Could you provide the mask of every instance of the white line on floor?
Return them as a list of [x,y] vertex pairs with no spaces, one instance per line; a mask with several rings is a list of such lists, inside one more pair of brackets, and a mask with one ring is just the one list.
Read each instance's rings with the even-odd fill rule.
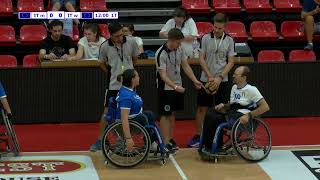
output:
[[173,157],[170,153],[169,158],[172,162],[179,174],[183,180],[188,180],[188,179],[181,168],[178,164],[174,157]]

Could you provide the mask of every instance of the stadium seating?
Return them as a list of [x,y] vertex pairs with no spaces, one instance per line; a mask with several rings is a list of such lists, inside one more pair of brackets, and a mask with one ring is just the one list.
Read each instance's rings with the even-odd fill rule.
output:
[[198,34],[199,34],[198,38],[202,38],[202,36],[212,31],[213,30],[213,26],[212,23],[208,22],[196,22],[196,26],[198,30]]
[[28,55],[24,56],[23,61],[23,67],[29,68],[30,67],[38,67],[39,65],[39,60],[38,56],[39,56],[38,54],[34,54],[32,55]]
[[254,21],[256,22],[252,22],[250,26],[250,31],[252,38],[253,41],[277,41],[278,39],[278,34],[276,30],[276,24],[271,21]]
[[269,62],[284,62],[285,60],[283,52],[279,50],[263,50],[258,53],[258,62],[262,63]]
[[281,25],[281,33],[284,39],[284,40],[291,41],[300,41],[305,40],[305,36],[303,28],[303,22],[301,21],[284,21]]
[[107,11],[106,2],[105,0],[80,0],[80,10],[84,12],[87,11],[93,12],[96,11]]
[[299,0],[274,0],[274,5],[276,9],[276,12],[295,12],[300,13],[302,9],[302,5],[301,7]]
[[98,24],[103,37],[106,37],[104,38],[109,39],[110,38],[110,34],[108,29],[108,25],[106,24]]
[[13,27],[8,25],[0,25],[0,46],[15,46],[16,44],[16,42],[15,31]]
[[248,38],[247,32],[246,31],[245,26],[242,22],[238,21],[231,21],[227,23],[225,30],[225,32],[232,36],[235,40],[237,42],[246,42]]
[[243,0],[243,3],[245,8],[248,13],[267,13],[272,12],[272,8],[270,4],[269,0]]
[[35,12],[44,11],[45,9],[44,10],[44,5],[43,0],[18,0],[17,5],[17,11],[20,12]]
[[241,8],[240,5],[239,0],[213,0],[212,2],[212,6],[214,9],[216,13],[239,13],[241,12]]
[[23,25],[20,30],[20,39],[21,45],[39,45],[42,40],[46,38],[47,34],[46,28],[42,25]]
[[289,55],[289,61],[294,62],[305,62],[316,61],[316,56],[314,52],[313,51],[297,50],[292,50]]
[[79,40],[80,36],[79,30],[76,24],[75,26],[74,24],[73,29],[73,35],[72,39],[75,44],[77,44]]
[[191,13],[196,13],[201,14],[206,13],[206,14],[210,13],[210,9],[208,3],[208,1],[206,0],[182,0],[182,5],[186,10],[187,12],[193,14]]
[[0,68],[6,68],[17,67],[17,60],[15,56],[9,55],[0,55]]
[[1,0],[0,12],[0,16],[12,16],[13,14],[12,1],[10,0]]

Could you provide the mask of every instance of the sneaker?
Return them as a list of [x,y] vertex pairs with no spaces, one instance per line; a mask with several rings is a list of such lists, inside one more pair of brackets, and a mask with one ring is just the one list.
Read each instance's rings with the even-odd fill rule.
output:
[[200,140],[200,136],[198,135],[194,135],[190,142],[189,142],[187,146],[190,147],[194,148],[198,148],[199,146]]
[[219,155],[228,155],[227,151],[225,149],[221,148],[219,148],[218,150],[217,148],[216,154]]
[[99,150],[101,150],[101,140],[98,139],[95,144],[92,144],[90,148],[91,153],[92,152],[95,152]]
[[312,43],[308,43],[304,48],[304,50],[310,51],[313,50],[313,44]]
[[156,143],[155,141],[151,144],[150,148],[150,152],[153,153],[157,153],[158,151],[158,143]]
[[172,144],[170,143],[168,144],[166,144],[165,147],[165,151],[167,151],[167,153],[171,154],[175,154],[176,152],[173,148]]
[[169,144],[171,144],[173,150],[177,151],[179,148],[176,143],[173,139],[170,139],[169,142]]

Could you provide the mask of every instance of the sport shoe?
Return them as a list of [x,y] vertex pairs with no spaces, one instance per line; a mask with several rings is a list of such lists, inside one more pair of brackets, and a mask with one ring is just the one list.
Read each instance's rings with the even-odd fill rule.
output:
[[92,152],[95,152],[99,150],[101,150],[101,140],[98,139],[95,144],[92,144],[90,148],[91,153]]
[[158,151],[158,143],[156,143],[155,141],[151,144],[150,148],[150,152],[153,153],[157,153]]
[[169,144],[171,144],[173,150],[177,151],[179,148],[176,143],[173,139],[170,139],[169,142]]
[[313,50],[313,44],[312,43],[308,43],[304,48],[304,50],[310,51]]
[[167,153],[171,154],[175,154],[176,152],[173,148],[172,144],[170,143],[168,144],[166,144],[165,147],[165,151],[167,151]]
[[200,140],[200,136],[198,135],[194,135],[192,139],[190,141],[187,146],[190,147],[194,148],[198,148],[199,146]]

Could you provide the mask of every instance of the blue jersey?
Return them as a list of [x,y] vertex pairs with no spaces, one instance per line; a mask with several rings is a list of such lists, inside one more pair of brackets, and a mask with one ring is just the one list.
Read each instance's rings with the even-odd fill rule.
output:
[[[314,0],[304,0],[303,5],[303,11],[308,13],[309,12],[313,11],[314,10],[318,7],[319,7],[319,3],[318,5]],[[312,17],[314,17],[314,21],[315,23],[320,22],[320,14],[317,14]]]
[[131,119],[142,113],[142,109],[143,103],[142,98],[134,91],[133,90],[123,86],[120,89],[118,94],[116,98],[117,106],[116,119],[120,119],[121,109],[129,109],[129,119]]
[[0,84],[0,98],[5,98],[6,96],[6,94],[3,87],[1,81]]

